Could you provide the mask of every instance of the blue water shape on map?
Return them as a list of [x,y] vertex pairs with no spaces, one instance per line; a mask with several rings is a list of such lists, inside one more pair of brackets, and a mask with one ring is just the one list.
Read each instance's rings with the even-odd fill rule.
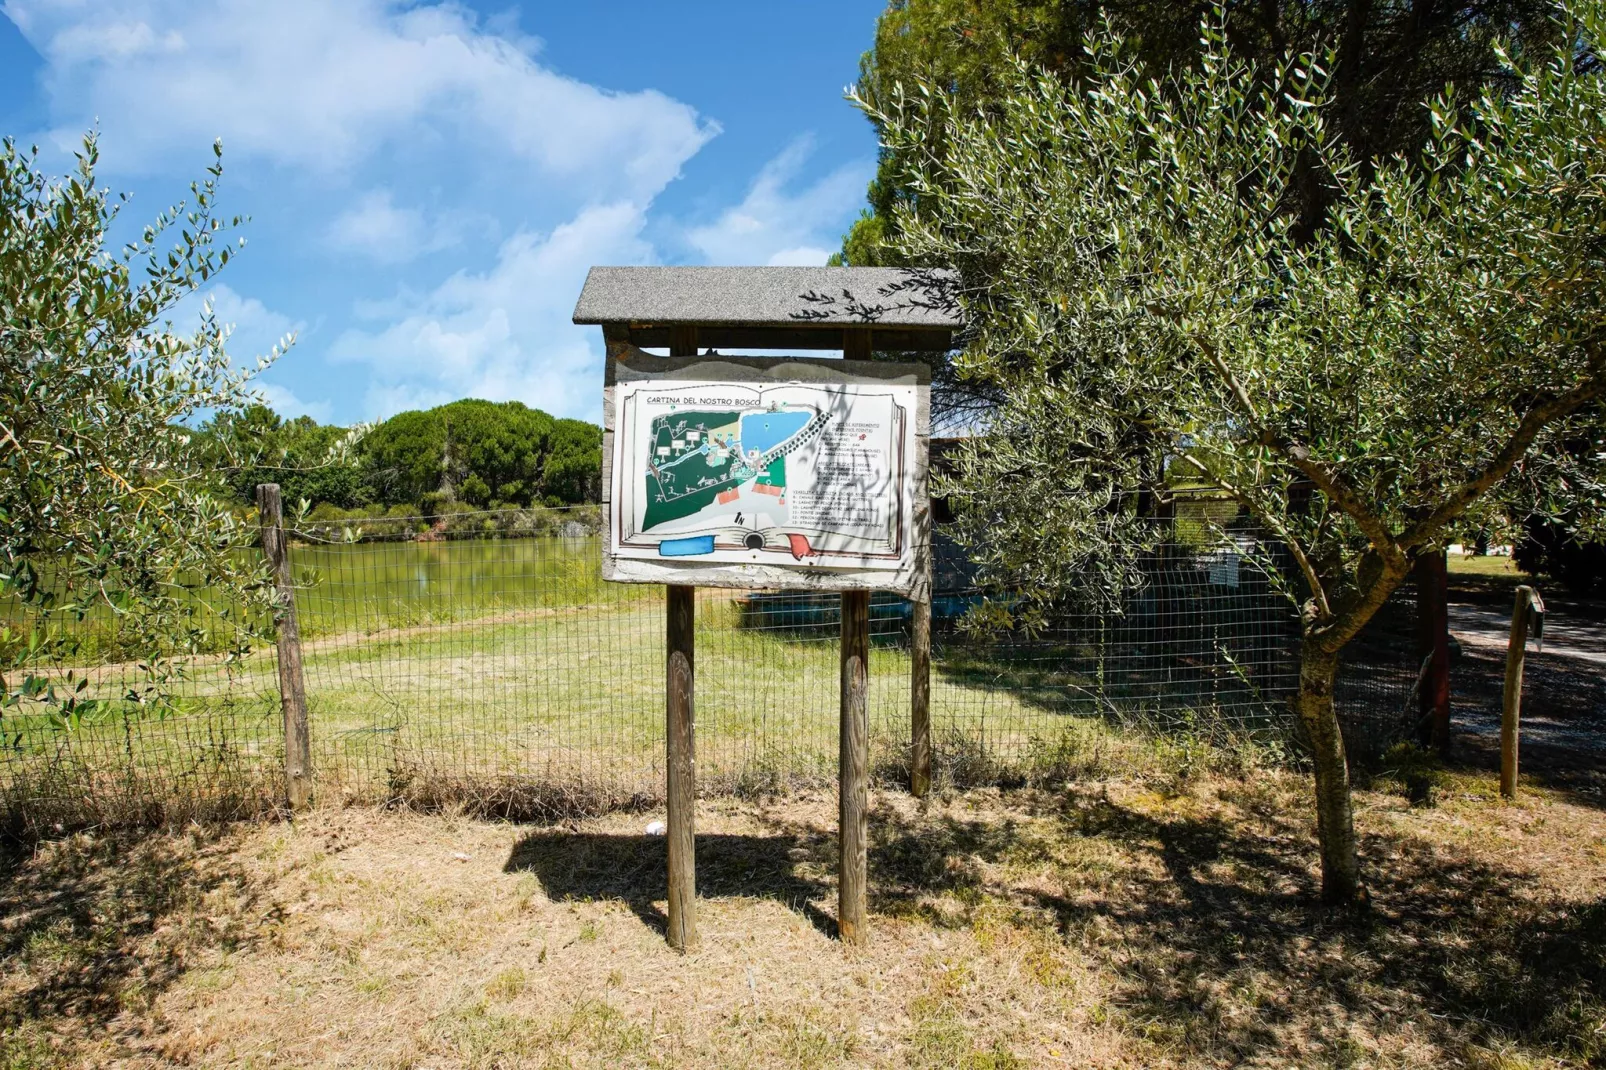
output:
[[698,556],[712,553],[714,549],[714,537],[710,535],[661,540],[658,547],[659,555],[665,557]]
[[744,453],[756,450],[763,453],[786,441],[803,429],[813,414],[808,411],[779,411],[748,414],[742,417],[740,423],[740,444]]

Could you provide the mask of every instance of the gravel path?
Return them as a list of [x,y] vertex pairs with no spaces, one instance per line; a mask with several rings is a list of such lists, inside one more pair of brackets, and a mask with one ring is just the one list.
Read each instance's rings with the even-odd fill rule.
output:
[[[1543,647],[1530,641],[1526,665],[1522,715],[1521,768],[1524,777],[1602,800],[1606,779],[1606,605],[1548,599]],[[1462,655],[1453,662],[1451,688],[1458,749],[1470,760],[1498,765],[1500,719],[1510,621],[1509,612],[1487,604],[1451,603],[1449,617],[1451,633],[1460,645]]]

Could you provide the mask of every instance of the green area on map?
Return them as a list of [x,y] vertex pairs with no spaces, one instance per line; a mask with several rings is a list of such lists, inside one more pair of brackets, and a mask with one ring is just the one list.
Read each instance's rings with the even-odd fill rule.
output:
[[[786,486],[785,456],[807,429],[816,429],[812,412],[755,409],[749,410],[685,410],[654,417],[649,430],[646,510],[643,519],[643,531],[693,515],[714,505],[721,494],[739,489],[745,482],[784,490]],[[744,450],[741,438],[745,417],[752,422],[747,433],[761,444]],[[788,425],[780,432],[768,425],[784,420]]]

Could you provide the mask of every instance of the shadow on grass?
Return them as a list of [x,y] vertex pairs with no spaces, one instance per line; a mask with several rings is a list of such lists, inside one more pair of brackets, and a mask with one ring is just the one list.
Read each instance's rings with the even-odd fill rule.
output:
[[122,833],[93,837],[85,835],[42,845],[33,854],[0,854],[0,1057],[20,1059],[45,1033],[90,1038],[110,1025],[120,1013],[144,1011],[193,964],[193,956],[202,948],[236,949],[254,941],[252,927],[260,925],[255,893],[239,870],[212,853],[212,836],[197,831],[187,835]]
[[[1040,797],[1031,819],[904,818],[880,812],[873,823],[872,906],[877,913],[919,917],[946,927],[975,924],[982,908],[1002,908],[1013,924],[1045,926],[1113,969],[1119,978],[1118,1002],[1128,1028],[1169,1048],[1227,1064],[1274,1056],[1341,1066],[1370,1059],[1378,1046],[1426,1041],[1455,1057],[1470,1049],[1522,1048],[1589,1062],[1606,1058],[1606,897],[1581,906],[1540,897],[1534,874],[1494,867],[1414,838],[1371,836],[1362,844],[1373,907],[1359,917],[1331,913],[1317,901],[1308,828],[1285,814],[1229,819],[1185,807],[1157,816],[1095,794],[1073,792],[1059,798]],[[1244,787],[1245,803],[1254,807],[1256,788]]]
[[[648,926],[661,933],[667,931],[667,916],[657,904],[667,898],[665,837],[579,833],[541,829],[521,839],[512,850],[504,871],[532,873],[553,901],[622,901]],[[835,864],[835,840],[802,832],[773,835],[697,835],[695,850],[697,893],[700,898],[751,897],[774,899],[804,916],[822,933],[836,937],[837,920],[821,910],[814,901],[833,894],[833,885],[799,874],[800,863],[819,858]]]

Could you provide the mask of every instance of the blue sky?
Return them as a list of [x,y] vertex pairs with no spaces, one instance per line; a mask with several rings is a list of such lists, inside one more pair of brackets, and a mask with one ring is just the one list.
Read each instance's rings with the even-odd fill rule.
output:
[[816,0],[810,3],[634,2],[471,4],[374,0],[3,0],[0,24],[0,131],[39,144],[59,170],[91,123],[101,128],[102,184],[135,194],[126,216],[140,223],[182,195],[209,162],[213,138],[224,140],[223,210],[248,215],[246,251],[207,290],[223,319],[237,326],[230,350],[243,365],[292,330],[297,343],[259,382],[278,410],[346,424],[466,396],[521,400],[559,415],[596,419],[601,405],[600,333],[568,322],[589,265],[822,263],[860,208],[876,155],[872,129],[842,97],[871,38],[880,0]]

